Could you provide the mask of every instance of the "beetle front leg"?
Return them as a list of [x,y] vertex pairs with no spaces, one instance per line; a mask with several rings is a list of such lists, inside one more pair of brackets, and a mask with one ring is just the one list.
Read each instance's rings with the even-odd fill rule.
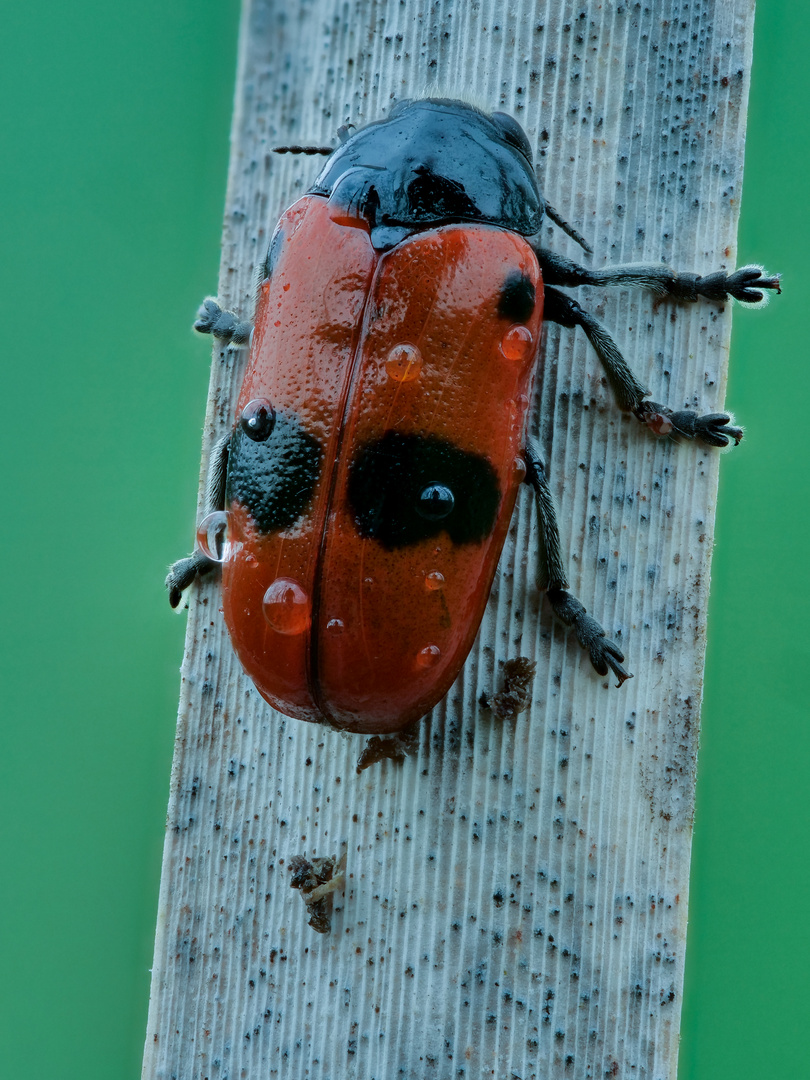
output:
[[759,265],[747,265],[731,273],[720,271],[704,276],[693,273],[678,273],[666,266],[658,264],[629,264],[590,269],[581,266],[547,249],[535,248],[544,280],[547,284],[574,287],[585,285],[635,287],[646,289],[660,296],[668,296],[681,301],[693,302],[703,298],[722,303],[732,298],[747,304],[759,304],[766,298],[765,291],[781,292],[780,275],[770,275]]
[[[199,548],[195,548],[191,555],[175,562],[170,568],[164,584],[169,592],[169,601],[172,608],[176,608],[180,602],[184,591],[198,578],[210,572],[217,564],[206,556]],[[228,460],[231,438],[230,432],[215,443],[209,460],[203,516],[218,510],[224,510]]]
[[731,424],[731,415],[724,413],[712,413],[701,415],[691,410],[673,410],[665,405],[645,399],[650,393],[635,377],[612,338],[601,324],[591,316],[572,298],[552,287],[547,287],[545,291],[544,319],[568,328],[581,327],[601,362],[618,405],[623,411],[630,412],[656,435],[681,435],[688,438],[696,438],[709,445],[723,447],[731,440],[737,445],[743,437],[743,430]]
[[603,627],[587,613],[580,601],[568,592],[568,584],[563,567],[559,531],[552,496],[547,482],[544,463],[536,447],[529,441],[524,449],[524,458],[527,470],[525,480],[534,490],[540,528],[541,550],[539,585],[545,589],[554,613],[566,626],[573,627],[580,645],[588,652],[591,662],[597,673],[603,676],[611,669],[618,679],[617,687],[633,676],[622,665],[625,657],[616,644],[609,639]]
[[200,333],[210,333],[216,339],[235,348],[249,343],[253,326],[252,322],[245,320],[239,320],[235,313],[222,309],[213,297],[209,297],[204,300],[197,313],[193,328]]

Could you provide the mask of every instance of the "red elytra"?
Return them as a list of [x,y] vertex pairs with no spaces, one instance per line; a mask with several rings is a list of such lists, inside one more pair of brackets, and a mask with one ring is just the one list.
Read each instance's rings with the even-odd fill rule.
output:
[[[245,669],[266,701],[287,715],[314,722],[329,721],[351,732],[393,733],[421,717],[446,694],[467,657],[481,621],[525,467],[520,453],[542,322],[543,288],[536,256],[521,235],[490,225],[452,224],[416,233],[383,254],[374,250],[365,221],[333,221],[326,198],[309,195],[290,208],[279,223],[284,240],[271,277],[262,284],[252,345],[235,416],[257,397],[270,401],[277,412],[290,412],[322,448],[322,466],[305,514],[289,528],[261,534],[247,509],[232,498],[229,508],[229,541],[223,569],[223,608],[232,642]],[[352,464],[361,448],[390,432],[438,439],[487,459],[496,473],[500,498],[493,528],[480,543],[454,543],[445,532],[393,549],[360,534],[348,494]],[[521,275],[534,285],[537,300],[525,321],[518,323],[498,312],[503,286],[511,275]]]

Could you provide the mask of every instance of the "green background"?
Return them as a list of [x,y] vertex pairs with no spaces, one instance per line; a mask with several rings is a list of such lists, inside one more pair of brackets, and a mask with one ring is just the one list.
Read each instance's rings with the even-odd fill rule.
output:
[[[170,616],[160,584],[166,564],[189,545],[209,352],[187,329],[197,302],[216,287],[238,22],[237,0],[136,0],[127,4],[82,0],[77,4],[15,5],[4,10],[0,165],[3,215],[2,283],[6,393],[2,422],[4,503],[10,515],[0,651],[3,672],[2,825],[0,1056],[2,1074],[27,1080],[118,1080],[139,1075],[185,618]],[[809,5],[760,0],[739,262],[762,259],[785,274],[786,294],[762,313],[736,313],[729,399],[749,429],[743,448],[724,457],[703,725],[680,1077],[691,1080],[800,1077],[806,1073],[808,896],[806,679],[808,667],[805,444],[808,373],[806,336],[808,107]]]

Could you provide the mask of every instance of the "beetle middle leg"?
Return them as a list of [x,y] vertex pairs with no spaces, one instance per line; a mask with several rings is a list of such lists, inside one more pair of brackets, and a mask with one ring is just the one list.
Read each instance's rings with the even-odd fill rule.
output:
[[616,644],[608,638],[604,629],[586,610],[578,599],[568,592],[568,584],[563,566],[559,532],[552,496],[547,482],[544,463],[536,447],[528,440],[523,454],[527,469],[525,480],[534,490],[540,528],[540,544],[541,550],[539,584],[545,589],[553,611],[564,624],[574,628],[579,643],[588,653],[593,666],[600,675],[606,675],[609,668],[617,676],[617,687],[633,676],[622,667],[624,656]]
[[581,327],[584,331],[602,364],[617,403],[622,410],[630,412],[656,435],[677,434],[691,439],[696,438],[709,445],[724,447],[732,440],[738,445],[743,436],[742,428],[732,426],[730,415],[725,413],[698,414],[693,410],[674,410],[663,404],[647,399],[649,392],[636,378],[624,359],[618,347],[603,326],[589,314],[572,298],[552,287],[546,287],[545,293],[544,319],[568,328]]
[[[228,460],[230,450],[231,432],[216,441],[211,453],[207,475],[203,517],[217,510],[224,510]],[[206,556],[200,549],[196,548],[188,557],[178,560],[170,567],[165,583],[169,593],[169,600],[171,607],[176,608],[180,602],[184,591],[198,578],[210,572],[217,564]]]

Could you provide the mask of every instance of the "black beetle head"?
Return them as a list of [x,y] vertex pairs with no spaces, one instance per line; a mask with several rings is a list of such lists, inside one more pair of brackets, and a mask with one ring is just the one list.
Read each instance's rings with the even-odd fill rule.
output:
[[519,122],[501,111],[491,115],[463,102],[438,98],[397,102],[388,117],[351,133],[332,154],[310,192],[328,197],[334,204],[336,219],[348,224],[362,221],[370,226],[375,247],[386,248],[419,229],[457,222],[480,222],[504,227],[527,237],[538,233],[545,208],[531,161],[531,146]]

